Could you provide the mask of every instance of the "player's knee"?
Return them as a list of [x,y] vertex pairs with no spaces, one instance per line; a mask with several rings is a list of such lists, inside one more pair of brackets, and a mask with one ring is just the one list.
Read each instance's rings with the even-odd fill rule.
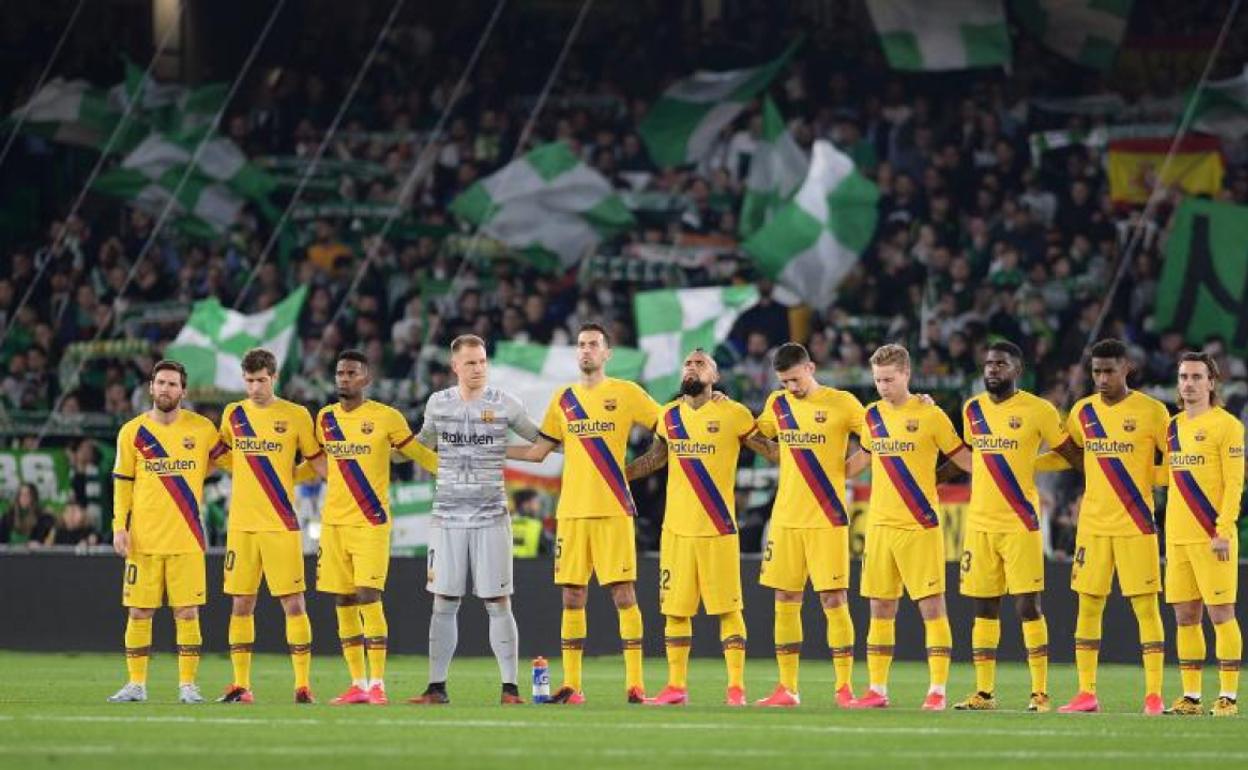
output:
[[[892,599],[870,599],[870,613],[872,618],[877,618],[887,620],[895,618],[898,608],[898,600]],[[924,606],[920,602],[920,609]]]
[[819,594],[821,604],[824,609],[834,609],[842,605],[847,603],[847,591],[843,590],[836,590],[832,591],[824,591]]
[[257,598],[255,595],[237,595],[233,597],[232,604],[231,614],[237,616],[248,616],[254,614]]
[[994,597],[992,598],[977,598],[975,601],[975,617],[990,620],[998,619],[1000,614],[1000,597]]
[[1042,615],[1041,601],[1038,593],[1031,593],[1018,596],[1015,601],[1016,612],[1023,621],[1032,621],[1040,619]]
[[626,583],[618,583],[611,586],[611,594],[614,602],[617,609],[625,609],[637,604],[635,593],[634,584],[630,582]]
[[562,589],[562,600],[564,609],[582,609],[586,606],[588,593],[587,586],[569,586],[565,585]]
[[433,612],[437,614],[450,615],[454,615],[458,612],[461,602],[460,598],[437,595],[434,599],[433,608]]
[[148,620],[153,618],[155,614],[155,609],[151,608],[144,608],[132,607],[128,609],[128,617],[137,620]]
[[498,597],[484,600],[486,610],[489,615],[504,614],[510,612],[510,603],[508,597]]
[[1235,620],[1235,604],[1229,603],[1216,605],[1208,605],[1209,616],[1214,625],[1218,625]]
[[943,595],[938,594],[933,596],[924,597],[918,601],[918,607],[921,617],[925,620],[936,620],[946,615],[946,609]]
[[803,599],[803,592],[794,592],[779,590],[775,590],[775,601],[782,603],[801,603]]
[[176,620],[192,620],[198,618],[198,607],[194,606],[188,606],[186,607],[177,607],[173,608],[173,614]]
[[[1190,601],[1188,602],[1180,602],[1173,605],[1177,624],[1185,626],[1198,625],[1202,621],[1203,605],[1200,601]],[[1216,623],[1214,607],[1210,607],[1210,612],[1211,620]]]
[[366,587],[359,587],[356,592],[356,597],[359,604],[369,604],[381,601],[382,597],[382,592],[378,589]]
[[[280,597],[280,601],[285,615],[295,617],[306,614],[306,601],[303,593],[296,593]],[[252,604],[254,609],[255,597],[252,597]]]

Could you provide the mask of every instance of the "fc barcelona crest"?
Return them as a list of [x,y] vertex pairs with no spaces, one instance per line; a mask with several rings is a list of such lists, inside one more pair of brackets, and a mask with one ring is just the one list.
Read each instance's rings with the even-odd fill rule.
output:
[[908,419],[906,423],[905,427],[908,432],[914,433],[918,432],[920,424],[919,419]]
[[1200,442],[1204,442],[1207,436],[1206,432],[1203,430],[1198,430],[1194,435],[1195,441]]
[[481,411],[481,418],[483,422],[488,423],[493,423],[495,418],[493,410],[486,409]]
[[361,432],[366,435],[370,435],[374,430],[374,424],[370,421],[364,421],[361,425]]
[[1023,424],[1022,418],[1017,415],[1009,417],[1008,424],[1011,429],[1017,430],[1021,428]]
[[280,421],[274,421],[273,426],[274,431],[278,434],[285,434],[287,431],[287,422],[279,420]]
[[617,407],[617,399],[606,399],[603,403],[604,409],[607,411],[615,411]]
[[1123,422],[1123,427],[1124,431],[1129,432],[1135,432],[1137,425],[1136,418],[1125,418]]
[[187,451],[195,449],[196,443],[194,436],[187,436],[183,438],[182,443],[183,446]]
[[720,426],[719,421],[715,420],[711,420],[706,423],[706,428],[707,432],[712,434],[720,432]]
[[824,424],[827,420],[827,412],[822,410],[814,411],[814,421],[819,424]]

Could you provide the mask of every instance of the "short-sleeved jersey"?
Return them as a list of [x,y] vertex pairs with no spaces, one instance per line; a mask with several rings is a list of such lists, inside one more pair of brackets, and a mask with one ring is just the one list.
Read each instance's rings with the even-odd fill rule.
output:
[[249,400],[230,403],[222,413],[220,430],[220,440],[232,450],[232,483],[228,524],[230,531],[298,531],[299,523],[294,508],[294,469],[298,454],[305,458],[313,458],[322,452],[313,429],[312,418],[305,407],[282,399],[275,399],[263,408]]
[[322,523],[343,526],[391,526],[389,490],[391,466],[391,450],[404,447],[415,439],[406,418],[393,407],[367,399],[361,405],[349,411],[336,403],[320,409],[316,419],[316,434],[328,457],[327,491],[322,513]]
[[214,460],[230,450],[219,442],[217,429],[206,417],[181,409],[176,419],[171,425],[163,425],[145,413],[127,422],[118,434],[114,476],[115,484],[133,484],[130,511],[118,510],[113,514],[125,522],[131,538],[131,550],[136,553],[159,554],[186,553],[205,550],[205,538],[201,518],[203,484]]
[[1160,401],[1133,390],[1122,401],[1110,406],[1096,393],[1075,403],[1067,419],[1067,431],[1084,452],[1085,489],[1079,516],[1079,529],[1087,534],[1119,536],[1156,533],[1153,511],[1153,483],[1157,452],[1166,452],[1165,439],[1170,415]]
[[905,529],[925,529],[940,526],[937,511],[936,467],[939,453],[950,455],[964,445],[948,417],[939,407],[925,404],[912,396],[903,406],[895,407],[886,401],[877,401],[868,406],[864,417],[867,449],[871,453],[872,484],[868,514],[870,524]]
[[1235,533],[1245,475],[1245,431],[1243,423],[1219,406],[1191,419],[1184,411],[1169,421],[1167,437],[1170,488],[1166,509],[1166,540],[1174,544],[1206,543],[1215,535],[1230,539]]
[[623,470],[629,433],[635,424],[652,431],[658,419],[660,406],[636,383],[608,377],[593,388],[586,388],[578,383],[560,388],[553,395],[540,429],[541,434],[552,441],[564,443],[564,463],[560,496],[556,514],[557,518],[594,518],[636,515],[636,509]]
[[426,404],[423,424],[417,438],[422,444],[438,451],[438,469],[432,513],[442,527],[471,528],[488,526],[509,513],[503,473],[509,430],[531,442],[538,438],[538,428],[528,417],[520,400],[507,392],[489,386],[474,400],[465,402],[457,386],[432,393]]
[[1039,495],[1035,482],[1035,466],[1042,444],[1053,449],[1068,440],[1059,413],[1051,403],[1028,392],[1019,391],[998,404],[986,392],[968,400],[963,409],[963,439],[973,450],[970,503],[968,509],[968,527],[981,531],[996,533],[1039,530]]
[[772,525],[793,528],[824,528],[849,525],[845,503],[845,460],[850,432],[861,435],[863,407],[856,397],[846,391],[820,386],[805,397],[799,398],[785,390],[774,391],[768,398],[757,420],[758,430],[766,437],[776,439],[781,446],[778,488],[773,506]]
[[709,401],[696,409],[681,399],[665,404],[656,431],[667,443],[669,466],[663,529],[684,536],[732,535],[737,532],[735,512],[735,479],[741,439],[755,431],[755,421],[748,409],[733,400]]

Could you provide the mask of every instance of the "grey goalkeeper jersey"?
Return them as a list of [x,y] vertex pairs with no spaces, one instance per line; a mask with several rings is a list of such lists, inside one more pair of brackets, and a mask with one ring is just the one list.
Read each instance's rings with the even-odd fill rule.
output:
[[457,386],[435,392],[428,399],[418,440],[427,447],[437,450],[439,458],[432,514],[437,525],[449,528],[473,528],[493,525],[508,514],[503,472],[509,430],[529,441],[535,441],[540,433],[538,427],[528,417],[520,400],[513,395],[488,386],[479,398],[465,402]]

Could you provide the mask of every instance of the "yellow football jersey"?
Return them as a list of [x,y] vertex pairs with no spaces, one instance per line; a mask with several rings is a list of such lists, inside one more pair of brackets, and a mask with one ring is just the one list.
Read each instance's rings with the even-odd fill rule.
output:
[[613,378],[606,378],[593,388],[586,388],[578,383],[561,388],[554,394],[544,417],[540,431],[548,440],[564,443],[564,463],[560,496],[556,513],[557,518],[593,518],[636,515],[636,509],[623,470],[629,433],[635,424],[653,431],[661,408],[642,388],[634,383]]
[[690,536],[730,535],[737,532],[735,514],[735,479],[741,439],[754,431],[755,421],[749,410],[733,400],[709,401],[695,409],[681,399],[665,404],[656,432],[667,441],[669,467],[663,528],[675,534]]
[[846,391],[820,386],[804,398],[799,398],[783,390],[772,392],[757,420],[758,431],[768,438],[776,438],[781,446],[778,488],[773,506],[772,525],[793,528],[824,528],[849,525],[845,504],[845,459],[850,432],[861,435],[863,407],[856,397]]
[[1020,391],[998,404],[986,392],[970,399],[964,405],[964,440],[973,450],[970,503],[968,509],[968,527],[986,532],[1038,531],[1040,524],[1039,494],[1035,484],[1036,463],[1042,443],[1053,449],[1068,440],[1056,408],[1046,400],[1024,391]]
[[939,407],[924,404],[914,396],[902,406],[895,407],[883,400],[868,405],[864,418],[867,450],[871,452],[872,485],[868,510],[868,524],[905,529],[925,529],[939,526],[937,509],[936,469],[939,452],[950,455],[964,445],[946,414]]
[[162,425],[145,413],[127,422],[118,434],[114,473],[114,530],[128,529],[131,539],[131,550],[136,553],[157,554],[177,554],[205,550],[205,538],[201,520],[203,484],[214,463],[222,459],[230,450],[219,441],[217,430],[206,417],[181,409],[172,425]]
[[232,450],[232,467],[233,481],[229,510],[228,528],[234,531],[262,531],[299,530],[299,523],[294,508],[294,470],[297,453],[305,458],[312,458],[322,453],[309,412],[303,406],[278,398],[263,408],[248,400],[231,403],[223,411],[220,428],[221,441]]
[[1153,510],[1153,483],[1157,452],[1166,452],[1165,437],[1170,415],[1160,401],[1133,390],[1120,402],[1109,407],[1097,393],[1076,402],[1067,419],[1067,431],[1075,442],[1084,449],[1085,490],[1080,510],[1079,527],[1082,532],[1095,535],[1114,535],[1151,534],[1156,532]]
[[1166,509],[1166,539],[1169,544],[1207,543],[1215,534],[1228,539],[1235,534],[1245,476],[1244,424],[1219,406],[1191,419],[1184,411],[1170,420],[1167,437],[1170,486]]
[[391,526],[389,490],[391,470],[391,449],[397,449],[407,454],[409,449],[419,445],[405,417],[393,407],[367,399],[358,407],[349,411],[337,403],[321,408],[316,419],[316,436],[328,456],[327,492],[322,512],[323,524],[345,526]]

